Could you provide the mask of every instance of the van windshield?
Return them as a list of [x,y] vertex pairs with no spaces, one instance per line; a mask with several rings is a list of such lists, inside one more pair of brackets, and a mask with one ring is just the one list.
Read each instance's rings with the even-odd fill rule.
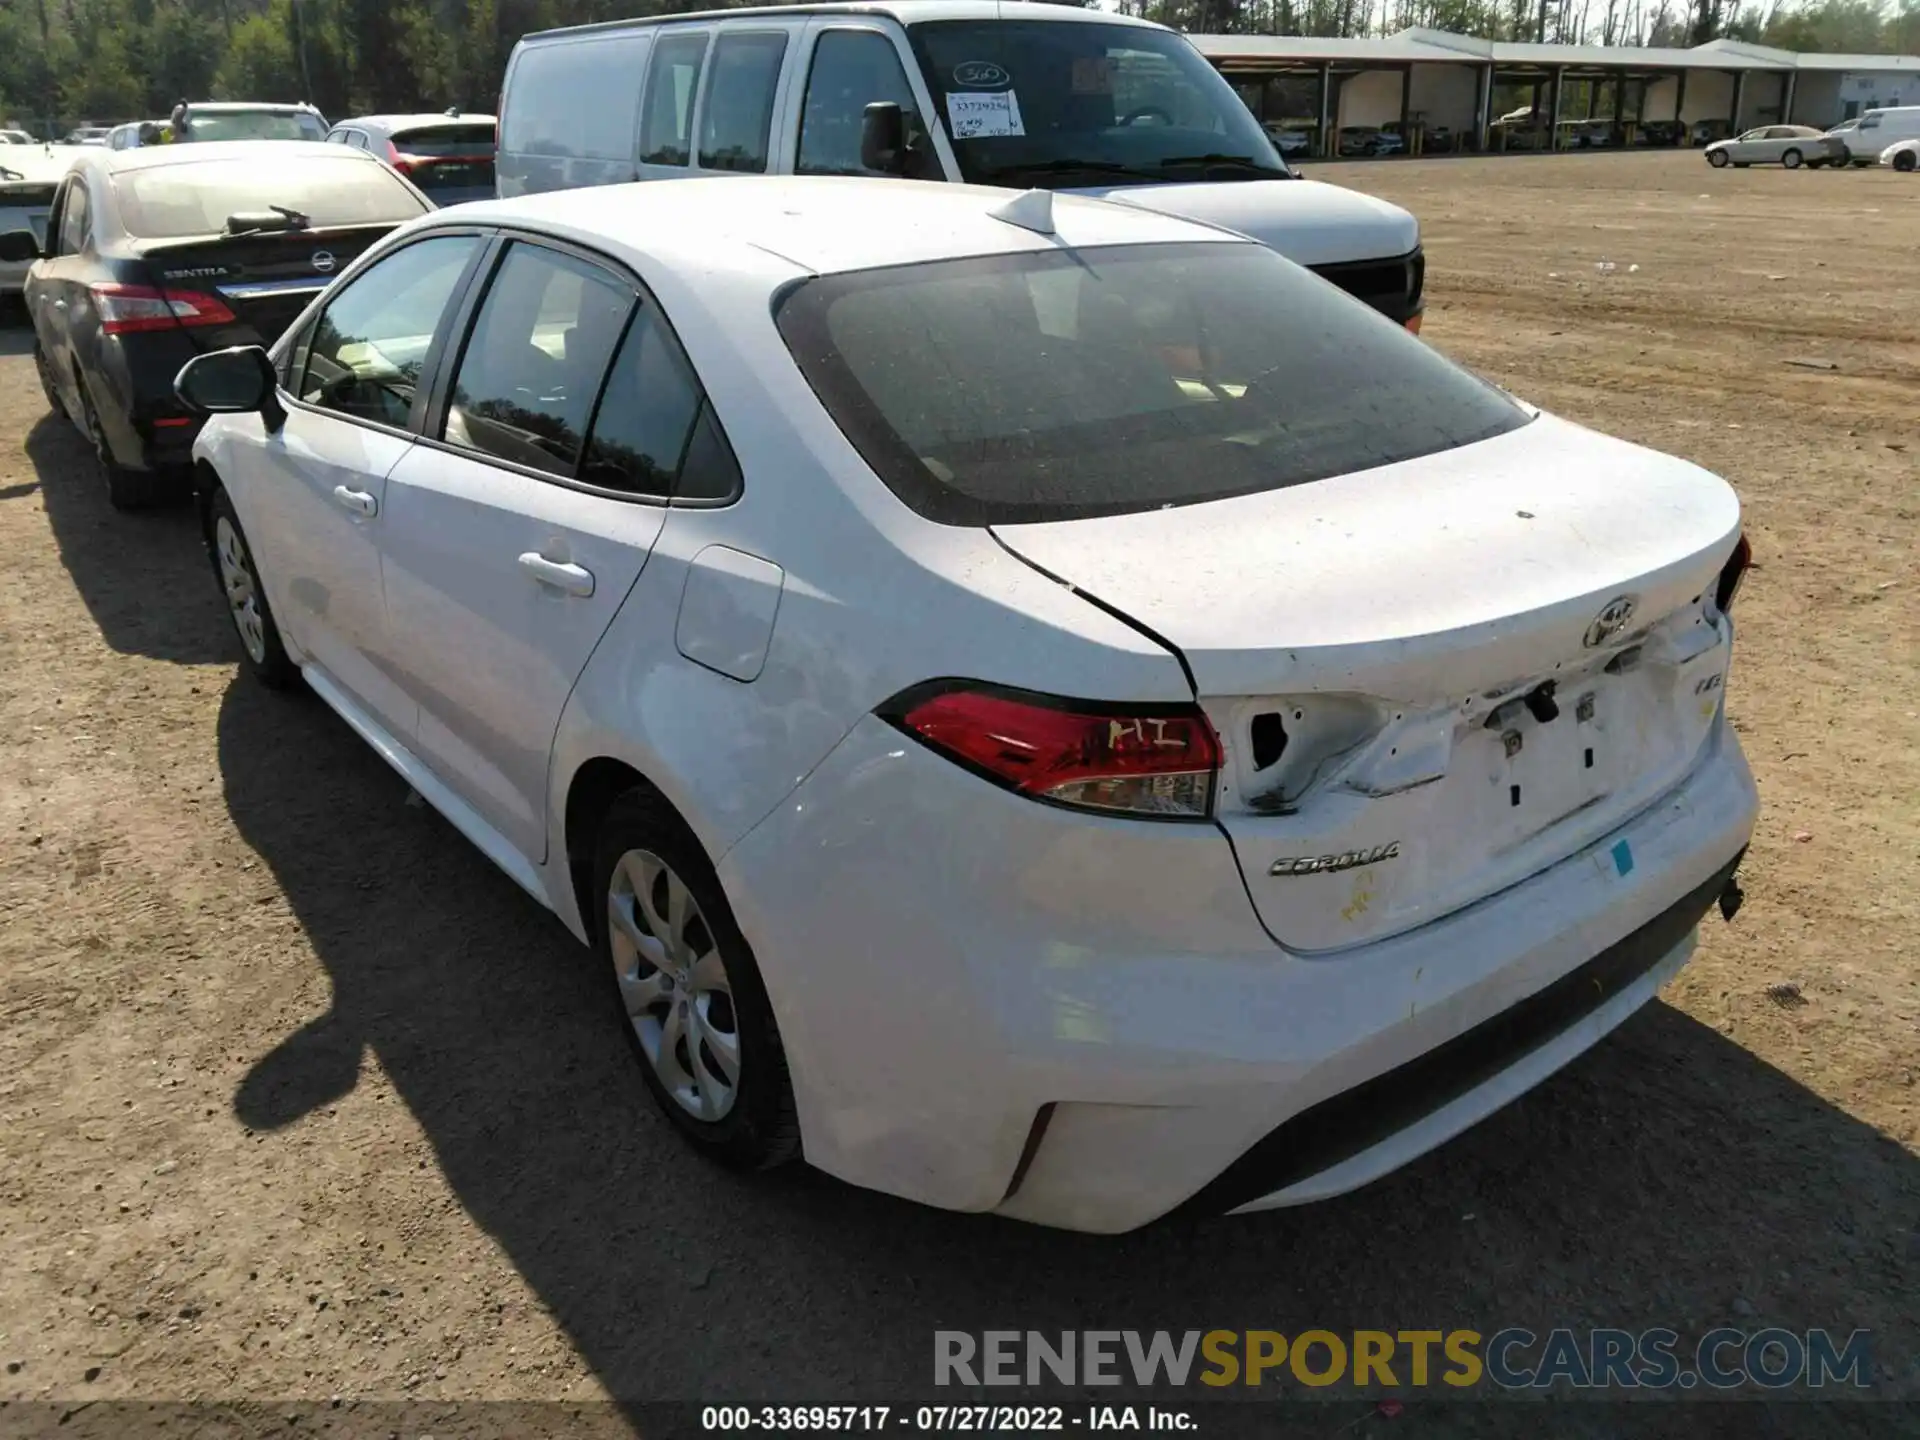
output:
[[1074,21],[974,20],[915,23],[907,32],[966,182],[1063,188],[1143,183],[1287,179],[1291,174],[1244,103],[1189,42],[1175,33],[1135,26]]

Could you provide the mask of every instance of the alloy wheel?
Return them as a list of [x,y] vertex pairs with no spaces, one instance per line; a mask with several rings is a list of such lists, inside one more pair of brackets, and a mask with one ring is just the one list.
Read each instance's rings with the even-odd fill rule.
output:
[[266,663],[267,649],[265,623],[261,608],[258,586],[244,542],[224,514],[215,521],[215,552],[221,580],[235,627],[250,658],[258,665]]
[[741,1039],[730,983],[711,928],[684,880],[659,856],[642,848],[625,852],[612,869],[607,898],[610,949],[625,1010],[644,1055],[667,1094],[693,1118],[709,1123],[721,1121],[734,1107],[741,1077]]

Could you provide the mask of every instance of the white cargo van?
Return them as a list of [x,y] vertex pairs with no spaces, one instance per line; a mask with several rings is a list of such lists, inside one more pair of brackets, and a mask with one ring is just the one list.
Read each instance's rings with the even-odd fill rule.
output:
[[1860,116],[1856,125],[1840,135],[1847,147],[1849,158],[1856,166],[1876,163],[1887,148],[1900,141],[1920,138],[1920,105],[1869,110]]
[[715,12],[609,23],[529,35],[512,52],[501,105],[497,179],[500,195],[704,174],[877,174],[1008,187],[1071,190],[1221,225],[1253,236],[1417,331],[1423,306],[1424,265],[1416,220],[1402,209],[1364,195],[1296,177],[1234,91],[1183,36],[1164,27],[1110,13],[1014,0],[887,0]]

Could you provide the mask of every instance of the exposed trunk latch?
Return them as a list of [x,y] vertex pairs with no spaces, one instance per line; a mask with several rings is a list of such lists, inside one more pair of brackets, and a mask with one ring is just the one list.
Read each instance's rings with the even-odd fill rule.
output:
[[[1550,723],[1558,717],[1560,710],[1555,698],[1556,682],[1550,679],[1542,682],[1523,696],[1506,701],[1491,711],[1484,722],[1485,728],[1496,730],[1503,729],[1518,716],[1520,709],[1524,708],[1541,724]],[[1509,747],[1510,754],[1519,747]]]

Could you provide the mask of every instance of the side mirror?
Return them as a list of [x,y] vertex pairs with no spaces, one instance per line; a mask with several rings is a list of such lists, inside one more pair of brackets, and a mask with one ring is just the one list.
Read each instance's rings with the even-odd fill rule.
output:
[[900,106],[893,102],[873,102],[864,107],[860,147],[861,164],[867,169],[893,175],[903,175],[908,167],[904,117]]
[[287,417],[278,399],[276,373],[264,349],[255,346],[229,348],[196,356],[182,367],[173,384],[177,398],[189,409],[201,415],[244,413],[260,413],[269,431],[278,431]]
[[41,258],[42,252],[38,239],[31,230],[22,229],[0,233],[0,263],[18,264],[31,262]]

